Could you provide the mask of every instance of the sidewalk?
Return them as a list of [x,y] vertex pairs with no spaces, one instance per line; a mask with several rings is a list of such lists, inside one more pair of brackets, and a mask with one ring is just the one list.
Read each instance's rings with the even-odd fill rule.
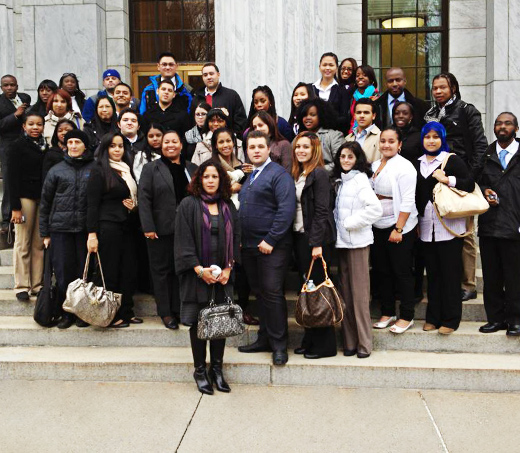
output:
[[0,444],[3,453],[48,452],[212,452],[364,452],[457,452],[492,451],[496,453],[518,451],[518,414],[520,410],[520,394],[474,393],[469,392],[357,389],[346,389],[326,387],[262,387],[233,385],[231,394],[199,395],[194,384],[73,382],[61,381],[15,381],[3,380],[0,387]]

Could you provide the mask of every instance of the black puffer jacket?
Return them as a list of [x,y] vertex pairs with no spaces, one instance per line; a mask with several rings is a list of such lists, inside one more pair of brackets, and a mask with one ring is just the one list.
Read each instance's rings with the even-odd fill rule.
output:
[[505,170],[502,167],[496,151],[496,140],[488,148],[486,154],[483,159],[480,177],[478,182],[483,192],[489,188],[496,192],[498,196],[499,202],[498,206],[490,207],[487,212],[479,216],[478,225],[478,235],[482,237],[490,237],[508,239],[520,241],[520,150],[512,157]]
[[82,158],[72,158],[66,155],[64,161],[52,167],[46,177],[43,187],[40,205],[40,237],[49,237],[51,233],[74,233],[87,231],[87,185],[90,174],[95,164],[92,154],[87,151]]
[[451,152],[453,152],[463,159],[464,161],[475,173],[486,151],[488,143],[485,135],[480,113],[472,104],[468,104],[460,99],[457,99],[454,103],[446,107],[446,116],[441,119],[441,124],[445,127],[447,135],[447,141]]

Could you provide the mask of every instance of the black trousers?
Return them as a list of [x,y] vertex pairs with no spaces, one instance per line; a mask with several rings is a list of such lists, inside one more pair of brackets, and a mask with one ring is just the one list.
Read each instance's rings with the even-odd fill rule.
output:
[[520,241],[487,237],[479,237],[484,285],[484,304],[488,321],[491,323],[506,322],[512,325],[520,325]]
[[284,294],[284,283],[289,257],[290,245],[283,244],[275,247],[270,255],[263,254],[256,248],[250,248],[242,249],[242,259],[252,291],[255,295],[260,307],[260,327],[258,335],[258,342],[269,344],[274,351],[286,350],[288,337],[287,304]]
[[[66,297],[67,288],[70,283],[78,278],[82,277],[86,260],[87,252],[87,232],[80,233],[51,233],[51,246],[50,244],[51,259],[56,279],[57,293],[58,301],[60,308]],[[73,316],[62,310],[62,314]]]
[[[99,226],[99,232],[98,236],[99,244],[99,253],[107,289],[122,294],[122,304],[114,320],[121,319],[127,321],[134,317],[133,305],[133,296],[135,292],[137,281],[137,262],[134,239],[134,234],[131,228],[126,224],[102,221]],[[98,284],[101,283],[98,277]]]
[[0,158],[2,174],[3,192],[1,206],[2,224],[7,225],[9,224],[11,218],[10,195],[8,179],[8,155],[8,143],[0,143]]
[[387,241],[394,227],[383,229],[373,228],[374,236],[374,243],[372,247],[372,264],[376,269],[377,280],[373,284],[378,287],[382,302],[382,315],[391,317],[396,315],[396,305],[395,292],[399,290],[400,298],[399,318],[409,321],[414,319],[414,293],[415,279],[412,268],[413,264],[413,249],[416,236],[415,229],[403,235],[401,243],[394,243]]
[[247,277],[247,273],[242,265],[238,263],[235,263],[234,268],[235,276],[234,285],[238,298],[238,303],[245,312],[246,309],[249,304],[249,298],[251,290]]
[[460,286],[463,271],[462,258],[463,238],[455,238],[447,241],[433,242],[421,242],[425,261],[428,285],[428,303],[426,317],[426,322],[433,324],[438,328],[442,326],[451,328],[458,329],[462,315],[462,300]]
[[157,306],[157,312],[160,317],[180,317],[180,304],[179,281],[175,273],[174,252],[174,235],[165,235],[153,240],[147,239],[148,252],[154,295]]
[[[197,337],[197,323],[189,328],[190,337],[190,341],[194,363],[195,368],[204,367],[206,366],[207,345],[207,340],[202,340]],[[226,339],[221,339],[219,340],[210,340],[210,358],[211,364],[222,364],[224,354]]]
[[[334,355],[337,353],[336,336],[336,332],[334,326],[319,328],[304,328],[305,331],[301,346],[305,349],[307,353],[323,355]],[[302,285],[305,280],[312,260],[312,246],[310,248],[308,239],[304,233],[293,233],[293,247],[297,265]],[[314,263],[310,278],[317,285],[323,282],[325,278],[322,262],[318,259]],[[330,261],[330,246],[323,246],[323,255],[328,266]]]

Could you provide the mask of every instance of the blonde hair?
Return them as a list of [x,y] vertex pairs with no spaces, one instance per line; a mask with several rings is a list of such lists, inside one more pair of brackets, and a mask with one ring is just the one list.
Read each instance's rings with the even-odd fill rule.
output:
[[[298,179],[304,170],[308,176],[316,167],[325,167],[321,143],[316,133],[308,131],[303,132],[299,133],[293,142],[292,157],[293,161],[292,165],[291,174],[294,180],[298,180]],[[312,149],[311,158],[305,165],[301,163],[297,160],[295,152],[297,143],[302,138],[307,138],[310,140]]]

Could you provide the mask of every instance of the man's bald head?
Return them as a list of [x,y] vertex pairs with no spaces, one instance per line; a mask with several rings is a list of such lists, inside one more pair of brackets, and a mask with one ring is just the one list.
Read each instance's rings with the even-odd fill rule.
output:
[[406,77],[404,72],[402,68],[398,67],[394,67],[387,70],[386,75],[386,81],[387,89],[394,98],[398,98],[403,92],[405,88],[406,84]]

